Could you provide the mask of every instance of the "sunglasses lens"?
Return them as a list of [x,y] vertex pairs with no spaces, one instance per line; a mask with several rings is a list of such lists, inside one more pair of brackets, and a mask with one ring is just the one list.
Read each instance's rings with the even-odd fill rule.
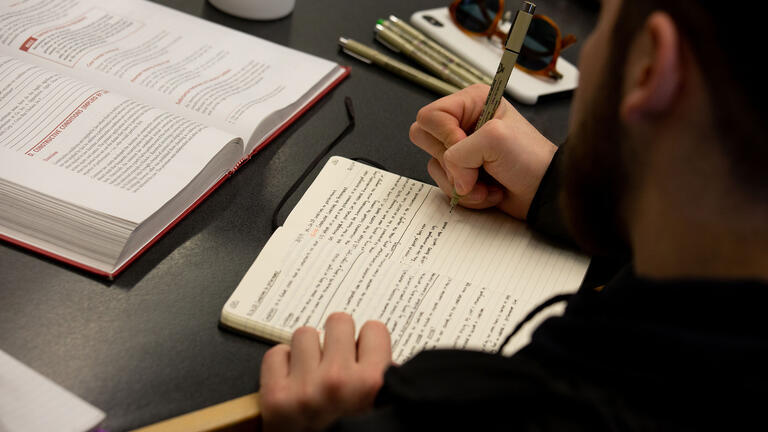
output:
[[455,12],[455,17],[458,24],[467,30],[478,33],[482,33],[488,31],[491,27],[495,17],[499,12],[500,6],[498,0],[477,0],[473,1],[465,0],[458,2]]
[[556,49],[557,31],[550,23],[543,19],[532,20],[519,57],[517,63],[526,68],[532,70],[541,70],[547,67],[552,60]]

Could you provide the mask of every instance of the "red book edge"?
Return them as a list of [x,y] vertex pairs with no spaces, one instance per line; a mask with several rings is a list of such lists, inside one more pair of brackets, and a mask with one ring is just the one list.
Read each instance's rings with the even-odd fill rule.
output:
[[294,122],[339,84],[350,75],[350,68],[346,66],[339,66],[344,70],[341,75],[285,122],[250,153],[238,162],[233,169],[229,171],[182,213],[120,267],[111,273],[95,268],[16,239],[0,234],[0,239],[40,254],[97,275],[113,279],[124,270],[154,244],[203,201],[227,179],[233,175],[241,166]]

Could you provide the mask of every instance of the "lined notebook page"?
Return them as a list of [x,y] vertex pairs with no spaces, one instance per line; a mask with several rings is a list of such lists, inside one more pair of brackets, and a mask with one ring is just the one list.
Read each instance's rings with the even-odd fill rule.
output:
[[6,353],[0,350],[0,432],[62,431],[81,432],[90,430],[98,425],[105,417],[104,413],[20,362]]
[[[422,348],[443,347],[495,350],[505,335],[537,304],[555,294],[576,290],[584,276],[589,260],[583,256],[553,247],[536,239],[524,224],[496,211],[475,211],[457,208],[451,215],[447,198],[438,188],[335,156],[330,160],[281,228],[268,243],[223,310],[235,326],[269,339],[285,341],[294,329],[303,325],[322,326],[328,314],[337,311],[350,312],[360,324],[367,319],[378,319],[386,323],[393,336],[393,353],[397,361],[404,361]],[[514,340],[511,352],[528,342],[529,331]]]

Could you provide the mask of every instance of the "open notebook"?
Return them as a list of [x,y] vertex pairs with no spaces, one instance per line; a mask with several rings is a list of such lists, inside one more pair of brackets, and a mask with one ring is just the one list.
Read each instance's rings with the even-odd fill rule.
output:
[[[295,329],[306,324],[322,329],[328,315],[336,311],[349,312],[359,325],[370,319],[383,320],[392,334],[394,360],[402,362],[423,348],[450,347],[495,351],[508,332],[535,306],[552,295],[577,289],[585,275],[589,259],[576,253],[554,247],[536,238],[526,225],[496,211],[476,211],[459,208],[450,214],[448,199],[439,188],[339,157],[333,157],[328,162],[282,226],[272,236],[223,308],[221,316],[221,325],[273,341],[287,342]],[[528,335],[513,340],[511,351],[526,344]]]

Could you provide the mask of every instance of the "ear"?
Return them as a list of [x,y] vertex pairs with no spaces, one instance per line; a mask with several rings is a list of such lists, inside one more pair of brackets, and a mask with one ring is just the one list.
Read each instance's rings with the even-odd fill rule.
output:
[[681,65],[681,50],[678,30],[670,16],[663,12],[654,12],[648,18],[632,44],[625,68],[624,94],[620,107],[620,115],[623,120],[630,123],[662,114],[674,103],[681,83],[682,76]]

